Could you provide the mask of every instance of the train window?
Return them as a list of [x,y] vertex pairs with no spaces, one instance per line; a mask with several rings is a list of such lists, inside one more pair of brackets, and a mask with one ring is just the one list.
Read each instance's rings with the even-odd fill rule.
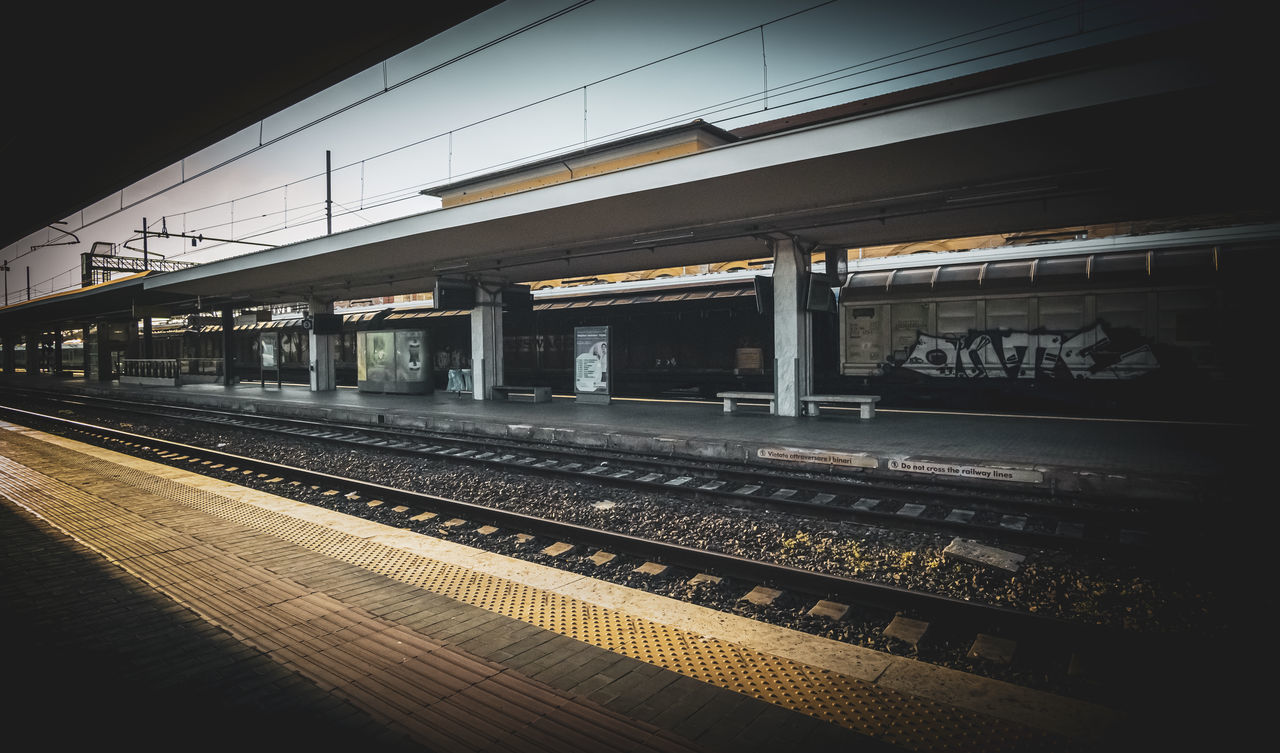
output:
[[1038,326],[1051,331],[1073,331],[1081,329],[1084,325],[1084,297],[1080,295],[1065,295],[1063,296],[1044,296],[1039,299],[1039,319]]
[[940,301],[937,305],[937,331],[933,334],[948,335],[966,335],[970,330],[978,328],[977,317],[977,303],[974,299],[961,301]]
[[1205,290],[1185,290],[1183,291],[1163,291],[1159,293],[1158,302],[1159,341],[1166,343],[1208,343],[1212,338],[1214,323],[1212,294]]
[[1146,293],[1113,293],[1111,294],[1097,294],[1096,299],[1096,314],[1098,319],[1105,321],[1110,328],[1128,328],[1146,336],[1147,297]]
[[986,303],[986,329],[1003,329],[1025,331],[1030,329],[1028,298],[991,298]]

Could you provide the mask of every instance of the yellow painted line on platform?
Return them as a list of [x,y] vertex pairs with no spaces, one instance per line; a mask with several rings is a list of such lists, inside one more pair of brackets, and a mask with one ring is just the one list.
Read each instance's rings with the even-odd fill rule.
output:
[[846,726],[913,750],[951,749],[1022,750],[1053,743],[1055,734],[1080,739],[1103,733],[1117,721],[1115,713],[1097,706],[789,630],[548,567],[511,558],[327,510],[41,432],[0,424],[52,445],[115,464],[125,482],[315,551],[452,598],[722,687]]

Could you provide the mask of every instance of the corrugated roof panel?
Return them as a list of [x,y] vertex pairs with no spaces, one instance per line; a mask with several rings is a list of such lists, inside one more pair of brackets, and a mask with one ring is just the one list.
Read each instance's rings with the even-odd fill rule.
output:
[[1031,277],[1032,260],[1017,260],[1013,261],[993,262],[988,264],[983,278],[983,282],[1018,280],[1029,281]]
[[894,272],[892,269],[885,271],[861,272],[851,273],[847,279],[844,287],[848,289],[886,289],[889,285]]
[[1089,257],[1062,257],[1060,258],[1044,258],[1032,260],[1029,265],[1028,276],[1040,280],[1047,278],[1079,277],[1082,282],[1088,277]]
[[939,285],[950,284],[978,283],[984,271],[981,265],[973,264],[971,265],[952,265],[939,268],[933,283]]
[[1118,254],[1100,255],[1093,257],[1091,275],[1146,274],[1148,263],[1147,254],[1141,253]]
[[920,285],[921,286],[929,286],[934,280],[939,267],[924,267],[926,268],[903,269],[897,270],[897,274],[893,276],[892,287]]

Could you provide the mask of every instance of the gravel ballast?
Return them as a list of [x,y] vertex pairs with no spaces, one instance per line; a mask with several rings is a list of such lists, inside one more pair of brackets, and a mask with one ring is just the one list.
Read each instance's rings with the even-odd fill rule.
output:
[[[433,456],[417,456],[191,422],[115,415],[77,408],[71,418],[176,441],[409,490],[733,555],[1017,609],[1169,639],[1216,636],[1222,633],[1213,579],[1203,572],[1166,562],[1120,562],[1097,556],[1024,548],[1015,551],[1026,559],[1016,573],[943,556],[951,535],[877,528],[851,522],[822,520],[769,510],[739,508],[584,480],[524,474]],[[553,558],[540,552],[550,541],[536,538],[520,542],[512,530],[480,535],[473,524],[446,528],[444,515],[429,521],[410,521],[408,515],[302,485],[272,484],[238,474],[225,474],[226,480],[349,514],[572,571],[877,650],[889,652],[1050,691],[1105,700],[1110,691],[1093,681],[1072,676],[1064,665],[1050,670],[1038,663],[999,664],[966,657],[970,642],[939,635],[915,647],[882,634],[893,614],[854,611],[841,621],[805,614],[816,599],[788,593],[766,607],[740,600],[756,584],[731,581],[690,585],[692,572],[673,567],[658,576],[635,572],[643,561],[621,555],[600,566],[590,559],[597,550],[581,547],[571,554]],[[138,452],[156,461],[154,453]]]

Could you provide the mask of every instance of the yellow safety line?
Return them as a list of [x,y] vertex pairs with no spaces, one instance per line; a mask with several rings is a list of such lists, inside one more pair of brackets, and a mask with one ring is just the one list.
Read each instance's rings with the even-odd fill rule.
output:
[[[902,748],[920,751],[947,750],[1060,750],[1071,745],[1066,739],[1008,721],[887,688],[716,638],[697,634],[555,592],[434,559],[153,475],[145,467],[157,465],[129,456],[121,456],[111,475],[117,480],[228,520],[269,534],[315,552],[526,623],[723,688],[851,728]],[[64,524],[74,533],[74,520]]]

